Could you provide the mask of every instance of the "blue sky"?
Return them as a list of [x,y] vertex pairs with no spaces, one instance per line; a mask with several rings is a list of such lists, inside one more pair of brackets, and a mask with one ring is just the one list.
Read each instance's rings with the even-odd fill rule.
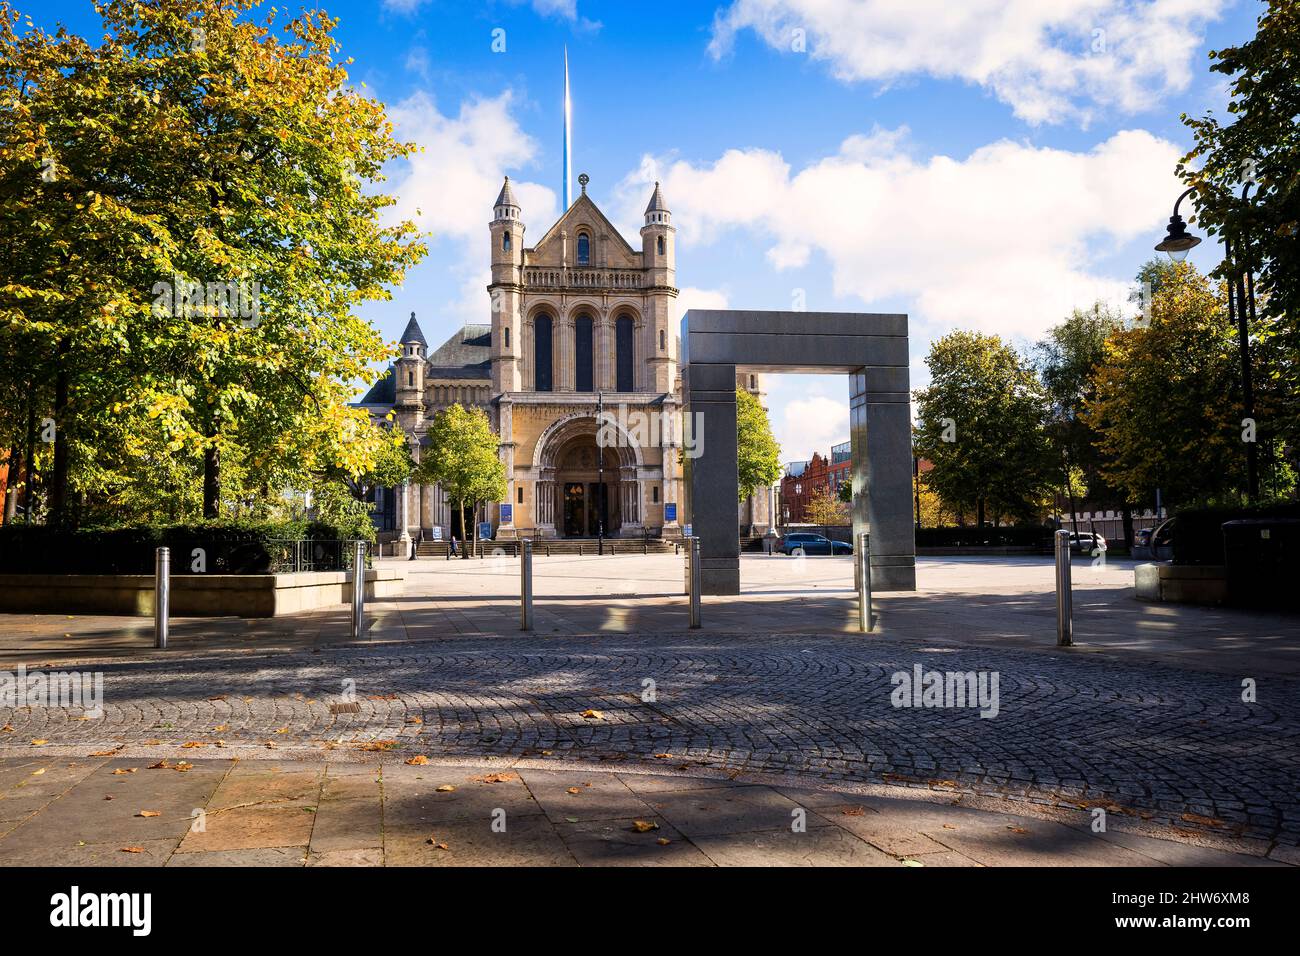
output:
[[[1065,315],[1099,297],[1121,304],[1127,284],[1160,236],[1178,190],[1173,164],[1190,143],[1178,114],[1223,111],[1226,81],[1209,70],[1208,51],[1248,39],[1263,5],[1255,0],[889,0],[716,0],[712,3],[566,0],[337,0],[316,4],[339,18],[343,54],[354,57],[353,79],[388,105],[401,135],[426,147],[420,158],[392,168],[389,187],[430,236],[430,255],[388,302],[370,304],[363,313],[393,339],[414,310],[431,342],[444,340],[464,321],[487,321],[487,223],[502,174],[516,182],[530,241],[540,237],[558,214],[561,167],[562,50],[569,50],[574,114],[574,171],[591,175],[590,194],[638,248],[640,216],[654,179],[661,179],[679,231],[678,274],[683,304],[784,309],[801,297],[809,310],[904,311],[911,316],[914,385],[924,384],[924,355],[931,339],[957,326],[994,331],[1025,346]],[[847,436],[846,383],[835,377],[773,376],[768,403],[785,460],[804,458]],[[59,0],[29,7],[37,22],[95,31],[89,0]],[[1206,241],[1192,257],[1204,269],[1218,260],[1218,247]],[[494,30],[504,30],[505,52],[493,52]]]

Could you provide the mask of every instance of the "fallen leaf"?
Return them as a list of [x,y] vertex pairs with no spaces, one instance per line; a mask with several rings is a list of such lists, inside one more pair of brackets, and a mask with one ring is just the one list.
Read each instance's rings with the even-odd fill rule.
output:
[[424,755],[415,755],[404,762],[408,765],[413,765],[418,766],[427,765],[429,762],[428,757]]
[[136,773],[139,768],[119,768],[112,771],[112,775],[122,775]]
[[655,759],[671,759],[673,754],[669,753],[658,753],[654,755]]
[[491,774],[484,776],[476,776],[469,778],[474,781],[493,784],[517,780],[518,776],[512,772],[501,772]]
[[275,734],[280,735],[286,734],[290,731],[288,727],[281,727],[274,731]]
[[904,859],[901,861],[904,866],[913,867],[922,867],[925,865],[919,861],[912,859]]
[[550,750],[542,750],[540,755],[546,756],[550,756],[553,752]]
[[172,768],[180,772],[187,772],[193,768],[192,764],[186,761],[181,760]]
[[134,846],[129,847],[120,848],[120,852],[131,853],[141,853],[145,852],[142,847]]
[[40,768],[39,770],[33,771],[31,775],[35,776],[42,775],[46,773],[46,768]]
[[161,816],[161,811],[143,810],[136,815],[145,818],[149,818]]
[[15,733],[14,729],[11,724],[7,724],[0,728],[0,732]]
[[163,759],[152,765],[149,765],[147,769],[170,769],[171,765],[167,759]]
[[109,801],[116,799],[111,795],[105,795],[104,800]]
[[207,746],[206,742],[196,741],[188,741],[182,744],[182,749],[193,749]]
[[1029,832],[1025,828],[1013,825],[1008,825],[1007,829],[1014,833],[1023,834]]
[[214,732],[224,732],[228,729],[228,725],[218,725],[213,728]]
[[841,810],[842,815],[851,816],[861,816],[865,814],[865,808],[861,806],[854,806],[852,807],[847,807]]
[[1181,818],[1183,821],[1209,827],[1224,827],[1224,821],[1219,819],[1205,816],[1190,812],[1182,813]]
[[377,740],[362,745],[360,749],[364,751],[372,751],[385,752],[397,746],[397,742],[393,740]]
[[672,841],[665,837],[659,837],[656,842],[660,845],[665,846],[669,845]]
[[44,745],[48,743],[47,739],[36,738],[31,740],[31,746],[40,746]]
[[124,745],[108,750],[94,752],[89,755],[92,757],[105,757],[114,755],[122,749]]
[[957,826],[950,824],[942,824],[943,828],[946,829],[954,830],[958,829]]
[[449,847],[447,843],[437,841],[435,837],[430,837],[426,842],[436,848],[442,850],[449,850]]
[[580,818],[576,817],[565,817],[565,820],[570,823],[578,823]]
[[569,787],[566,792],[572,795],[576,795],[582,792],[579,787]]
[[582,712],[580,716],[586,719],[604,720],[603,714],[599,711],[593,709],[589,709]]
[[652,821],[634,820],[632,825],[632,829],[639,833],[644,833],[659,829],[658,823]]
[[435,789],[436,792],[452,792],[456,790],[456,786],[448,784],[444,784],[437,787]]
[[418,717],[412,717],[406,718],[405,723],[410,724],[422,724],[423,722],[422,718],[417,716]]
[[227,695],[223,694],[209,697],[207,701],[222,701],[227,699]]
[[162,740],[153,739],[145,742],[145,745],[150,746],[159,746],[162,744]]

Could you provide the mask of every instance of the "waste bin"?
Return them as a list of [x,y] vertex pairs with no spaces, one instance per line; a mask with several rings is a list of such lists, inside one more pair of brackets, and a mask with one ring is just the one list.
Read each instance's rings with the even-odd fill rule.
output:
[[1253,518],[1231,520],[1222,525],[1229,602],[1244,606],[1300,609],[1300,590],[1295,586],[1300,571],[1300,518]]

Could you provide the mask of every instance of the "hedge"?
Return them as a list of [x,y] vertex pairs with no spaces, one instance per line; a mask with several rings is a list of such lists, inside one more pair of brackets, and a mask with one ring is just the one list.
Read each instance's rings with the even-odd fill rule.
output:
[[1222,525],[1230,520],[1272,518],[1300,518],[1300,504],[1282,504],[1250,507],[1188,509],[1176,513],[1172,525],[1172,557],[1174,565],[1222,565],[1226,562]]
[[998,527],[987,526],[983,527],[957,527],[923,528],[916,531],[916,547],[1037,547],[1050,550],[1052,546],[1052,529],[1034,526],[1020,526]]
[[276,539],[305,540],[336,540],[340,537],[335,527],[317,522],[298,521],[284,522],[218,521],[186,525],[89,528],[73,530],[17,523],[0,526],[0,573],[105,574],[153,574],[156,548],[164,545],[172,550],[172,574],[190,574],[192,549],[203,548],[205,558],[205,573],[234,574],[266,573],[272,562],[272,555],[284,550],[274,543]]

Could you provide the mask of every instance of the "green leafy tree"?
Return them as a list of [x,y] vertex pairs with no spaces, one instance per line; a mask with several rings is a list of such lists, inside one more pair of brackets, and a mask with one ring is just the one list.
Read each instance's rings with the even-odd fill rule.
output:
[[741,388],[736,390],[737,411],[737,436],[739,499],[744,502],[757,488],[770,486],[780,478],[782,471],[780,460],[780,447],[773,435],[767,412],[757,397]]
[[[373,378],[372,365],[392,354],[373,328],[353,313],[360,302],[382,297],[424,253],[409,222],[385,225],[380,218],[393,200],[379,189],[384,163],[409,155],[414,147],[395,141],[381,103],[351,86],[333,34],[337,22],[317,10],[286,21],[275,9],[257,20],[258,0],[103,0],[95,5],[105,27],[98,47],[65,34],[14,33],[12,11],[0,7],[0,143],[0,244],[28,251],[9,261],[0,292],[0,311],[30,360],[20,371],[46,385],[48,406],[59,427],[49,480],[52,520],[63,519],[66,486],[111,510],[128,486],[150,481],[160,458],[194,458],[201,476],[201,512],[209,519],[250,492],[308,481],[330,467],[358,476],[374,467],[382,437],[348,401],[356,394],[349,382]],[[228,461],[244,485],[233,486]]]
[[828,488],[817,488],[810,494],[806,509],[807,521],[813,524],[825,526],[843,525],[851,523],[849,506]]
[[[1199,224],[1210,234],[1229,238],[1236,263],[1253,270],[1261,324],[1254,332],[1266,350],[1276,345],[1283,359],[1272,370],[1281,377],[1277,418],[1270,425],[1294,446],[1300,443],[1300,263],[1300,81],[1300,7],[1292,0],[1271,0],[1257,22],[1256,35],[1243,44],[1211,52],[1211,70],[1230,78],[1230,100],[1223,120],[1207,112],[1203,117],[1181,117],[1193,134],[1195,145],[1179,164],[1178,173],[1188,185],[1198,187],[1193,199]],[[1226,278],[1227,261],[1217,274]]]
[[464,515],[466,506],[482,502],[503,500],[507,493],[505,467],[498,454],[498,438],[492,430],[487,414],[480,408],[466,408],[457,403],[437,413],[427,431],[429,443],[412,477],[421,484],[440,484],[448,499],[455,503],[459,514]]
[[1073,517],[1077,521],[1077,503],[1086,492],[1095,502],[1117,506],[1123,514],[1126,539],[1131,541],[1132,519],[1128,496],[1123,489],[1109,489],[1101,479],[1102,455],[1096,444],[1098,436],[1081,414],[1093,394],[1093,375],[1105,358],[1105,342],[1110,335],[1124,327],[1123,318],[1099,301],[1089,310],[1075,310],[1067,320],[1051,329],[1035,349],[1035,359],[1051,410],[1046,430],[1058,457],[1061,483]]
[[917,454],[933,463],[926,482],[953,512],[974,511],[981,527],[989,513],[1028,522],[1039,517],[1053,490],[1057,471],[1045,427],[1049,412],[1047,397],[1028,362],[997,336],[956,330],[933,343],[926,360],[932,378],[929,387],[916,391],[917,419],[914,442]]
[[1152,302],[1150,323],[1112,332],[1105,343],[1105,358],[1093,374],[1092,391],[1082,415],[1085,424],[1096,433],[1102,457],[1101,475],[1112,487],[1122,488],[1131,500],[1152,500],[1157,487],[1171,506],[1235,501],[1244,479],[1239,373],[1236,366],[1235,329],[1228,319],[1225,296],[1191,265],[1183,262],[1169,274]]

